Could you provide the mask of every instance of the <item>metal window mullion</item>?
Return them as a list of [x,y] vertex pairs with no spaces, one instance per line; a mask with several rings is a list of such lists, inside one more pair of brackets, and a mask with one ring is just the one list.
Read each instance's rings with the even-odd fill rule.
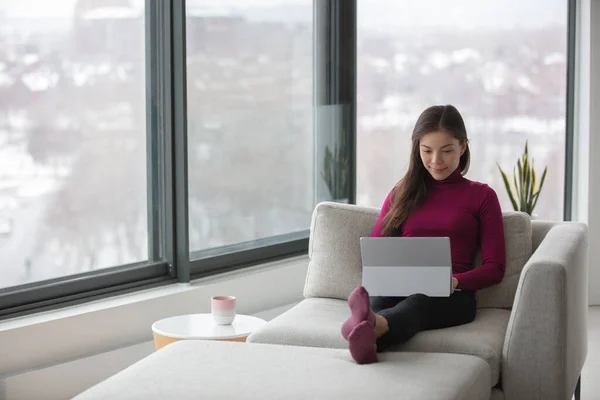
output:
[[340,40],[346,43],[346,52],[342,51],[343,57],[341,61],[343,71],[346,71],[346,76],[343,83],[347,88],[349,98],[347,100],[351,106],[350,115],[351,115],[349,124],[350,128],[347,133],[347,143],[350,145],[348,150],[350,163],[348,172],[349,188],[348,198],[350,204],[356,204],[357,196],[357,94],[357,25],[357,0],[346,1],[340,18],[342,22],[342,34]]
[[148,50],[147,60],[148,104],[149,140],[148,151],[152,158],[149,163],[149,188],[148,192],[149,224],[149,256],[162,258],[167,262],[170,276],[175,277],[181,282],[189,281],[188,209],[187,188],[187,147],[186,110],[185,23],[185,1],[181,0],[156,1],[146,0],[148,22],[147,26]]
[[172,100],[173,96],[172,77],[172,0],[155,2],[160,5],[161,11],[160,25],[162,38],[158,43],[159,58],[156,65],[160,73],[160,87],[159,106],[161,123],[159,136],[162,144],[161,161],[162,168],[161,173],[162,200],[164,204],[164,216],[163,220],[164,232],[164,254],[169,270],[170,277],[176,277],[176,256],[175,251],[176,245],[174,200],[175,196],[174,182],[173,149],[174,145]]
[[340,85],[340,70],[339,72],[340,60],[340,15],[342,7],[339,0],[334,0],[331,5],[330,30],[329,44],[331,61],[330,66],[330,83],[329,81],[330,104],[340,104],[341,100]]
[[148,250],[150,259],[161,259],[167,262],[169,275],[175,278],[175,240],[174,205],[173,152],[172,71],[172,1],[162,1],[146,0],[146,54],[147,108],[148,172],[148,225],[149,231]]
[[146,138],[147,160],[146,164],[147,172],[147,214],[148,236],[148,259],[152,261],[159,260],[161,256],[161,211],[160,148],[161,129],[160,124],[161,111],[159,107],[160,103],[161,87],[159,62],[161,54],[159,48],[161,43],[162,23],[161,19],[163,16],[160,3],[150,0],[146,0],[145,5],[145,69],[146,91]]
[[565,148],[565,164],[563,218],[566,222],[572,220],[573,216],[573,190],[575,190],[574,179],[574,151],[575,145],[574,141],[575,133],[575,89],[576,85],[575,78],[576,73],[577,33],[577,0],[568,0],[567,45],[567,66],[566,89]]
[[186,33],[186,0],[172,0],[170,41],[171,45],[171,67],[172,123],[171,128],[172,142],[171,163],[173,170],[172,176],[174,193],[173,206],[173,211],[175,227],[174,232],[174,264],[176,268],[176,275],[179,282],[190,282],[189,220],[188,193],[187,102]]

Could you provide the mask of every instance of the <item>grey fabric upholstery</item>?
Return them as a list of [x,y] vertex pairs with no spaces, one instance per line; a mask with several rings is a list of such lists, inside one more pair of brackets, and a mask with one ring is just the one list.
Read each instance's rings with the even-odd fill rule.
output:
[[308,400],[333,399],[357,400],[374,399],[466,400],[490,400],[489,370],[486,363],[477,357],[449,354],[405,353],[388,353],[380,357],[382,362],[368,365],[356,365],[345,350],[288,346],[266,345],[230,342],[198,341],[180,341],[171,344],[75,397],[76,400],[135,399],[233,399],[237,400],[252,399],[304,399]]
[[558,223],[550,221],[545,221],[537,220],[532,223],[532,252],[535,252],[539,246],[545,238],[547,234],[553,227]]
[[525,267],[521,276],[503,350],[502,381],[506,399],[524,398],[531,399],[567,399],[573,393],[587,354],[587,311],[588,305],[587,286],[587,227],[579,223],[562,223],[550,229]]
[[[521,272],[525,264],[532,254],[532,237],[531,218],[527,214],[519,212],[503,212],[504,233],[506,249],[506,268],[504,277],[501,283],[477,292],[477,304],[479,308],[511,308]],[[478,250],[474,263],[475,268],[481,264],[481,254]]]
[[346,301],[337,299],[315,298],[310,298],[304,300],[291,309],[275,318],[268,323],[261,329],[251,334],[246,340],[251,343],[266,343],[290,345],[347,349],[348,344],[341,334],[341,326],[350,314]]
[[352,290],[362,281],[362,265],[360,253],[360,237],[370,235],[375,224],[379,212],[376,208],[364,207],[326,202],[317,205],[313,213],[310,230],[309,247],[309,262],[304,291],[305,298],[316,297],[343,299],[347,299]]
[[[360,236],[370,236],[379,212],[376,208],[341,204],[328,202],[318,204],[313,213],[309,249],[309,263],[304,292],[305,298],[316,297],[346,299],[352,290],[361,283],[362,267],[360,252]],[[531,220],[527,214],[519,212],[505,212],[503,217],[507,250],[507,261],[505,277],[501,283],[492,287],[478,292],[478,307],[484,308],[488,307],[511,308],[521,271],[532,252]],[[481,264],[481,255],[479,251],[474,260],[475,267]]]
[[480,357],[488,363],[490,368],[492,387],[498,383],[500,376],[502,348],[510,315],[509,311],[501,309],[479,309],[474,321],[469,324],[443,329],[420,332],[411,340],[405,344],[395,349],[399,351],[437,352],[442,353],[467,354]]
[[[498,381],[497,374],[501,374],[501,386],[492,392],[492,397],[510,400],[535,399],[566,399],[573,392],[587,353],[587,275],[588,271],[587,246],[587,228],[585,224],[531,220],[522,213],[504,212],[504,221],[508,260],[505,278],[499,285],[478,292],[478,320],[456,331],[451,335],[444,332],[422,332],[399,350],[463,352],[482,356],[491,366],[491,385]],[[287,314],[273,321],[250,337],[253,341],[329,347],[343,347],[339,331],[347,311],[330,299],[346,300],[349,294],[361,281],[361,269],[359,237],[370,235],[379,211],[375,208],[331,203],[318,204],[313,215],[309,251],[309,264],[304,293],[307,299]],[[485,325],[494,329],[479,329],[476,325],[485,319]]]
[[505,399],[503,391],[499,389],[494,388],[492,391],[490,399],[493,400],[503,400]]
[[[285,313],[272,320],[264,328],[250,335],[248,341],[252,343],[268,343],[303,346],[347,349],[348,344],[341,335],[340,327],[349,315],[349,310],[346,301],[334,299],[323,299],[311,298],[303,301]],[[499,382],[502,349],[510,312],[502,309],[480,309],[473,323],[455,327],[421,332],[404,345],[391,349],[391,351],[432,352],[465,354],[477,356],[489,363],[492,386]]]

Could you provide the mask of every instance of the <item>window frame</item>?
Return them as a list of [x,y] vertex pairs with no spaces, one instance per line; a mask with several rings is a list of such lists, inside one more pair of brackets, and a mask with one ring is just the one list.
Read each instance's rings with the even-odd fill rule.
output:
[[[346,125],[337,126],[338,130],[337,134],[345,134],[347,146],[346,150],[349,160],[347,198],[349,203],[354,204],[356,197],[356,19],[357,0],[313,0],[313,106],[316,111],[313,122],[315,132],[328,132],[330,125],[327,119],[318,118],[316,114],[320,108],[331,106],[344,107],[347,111]],[[195,279],[215,273],[220,273],[307,253],[309,244],[309,221],[307,221],[307,229],[300,231],[217,248],[195,251],[190,254],[191,260],[189,266],[191,277]],[[183,239],[188,243],[188,231],[186,226]],[[319,178],[319,168],[315,169],[314,181]],[[314,193],[315,202],[319,202],[320,194]],[[317,185],[312,187],[317,192]],[[187,160],[183,168],[187,168]],[[179,89],[185,91],[185,87]]]

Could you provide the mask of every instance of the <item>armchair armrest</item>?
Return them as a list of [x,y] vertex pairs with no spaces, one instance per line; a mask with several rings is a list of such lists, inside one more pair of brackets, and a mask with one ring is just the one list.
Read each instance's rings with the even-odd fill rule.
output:
[[570,399],[574,391],[587,354],[588,270],[587,241],[587,226],[581,223],[567,222],[558,224],[551,229],[525,266],[521,274],[505,339],[502,358],[502,387],[506,399],[562,399]]

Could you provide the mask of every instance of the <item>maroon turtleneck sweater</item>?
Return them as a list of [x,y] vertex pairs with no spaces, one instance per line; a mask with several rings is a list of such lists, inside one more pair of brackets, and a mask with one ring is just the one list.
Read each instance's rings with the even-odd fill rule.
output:
[[[503,279],[506,262],[503,220],[501,209],[495,191],[486,184],[470,181],[462,176],[460,167],[446,179],[439,181],[430,178],[430,188],[426,199],[409,217],[403,225],[402,231],[394,236],[415,237],[450,237],[453,276],[458,280],[458,289],[470,291],[482,289],[498,283]],[[391,191],[385,200],[371,236],[380,238],[382,220],[391,207]],[[479,267],[472,269],[475,254],[480,245],[483,263]]]

